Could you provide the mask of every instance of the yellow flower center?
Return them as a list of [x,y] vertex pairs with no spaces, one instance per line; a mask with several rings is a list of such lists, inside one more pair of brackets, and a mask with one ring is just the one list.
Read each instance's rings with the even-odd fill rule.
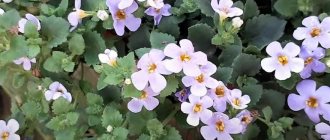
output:
[[1,136],[2,140],[8,140],[9,136],[9,132],[3,132]]
[[147,93],[144,91],[142,91],[141,94],[140,99],[144,99],[148,97]]
[[116,12],[116,16],[117,20],[122,20],[126,18],[126,14],[125,11],[121,10],[119,10]]
[[153,63],[154,64],[149,65],[148,68],[148,72],[151,73],[155,72],[155,71],[157,67],[157,65]]
[[186,54],[182,54],[180,57],[181,61],[186,62],[190,60],[191,58],[188,54],[184,53]]
[[234,98],[236,99],[232,99],[234,100],[232,101],[234,105],[239,106],[241,105],[241,101],[237,98]]
[[202,105],[200,104],[195,104],[193,110],[195,113],[200,112],[202,109]]
[[317,108],[318,106],[318,102],[316,98],[315,97],[311,97],[306,101],[306,105],[312,108]]
[[310,33],[311,36],[314,37],[319,36],[321,32],[321,29],[317,28],[313,28],[311,32]]
[[282,55],[278,57],[278,60],[280,64],[285,65],[288,63],[288,57],[283,55]]
[[250,123],[251,121],[250,116],[244,116],[241,120],[242,123],[246,125]]
[[312,57],[308,57],[305,61],[304,64],[307,65],[311,63],[312,61],[313,63],[313,58]]
[[199,82],[200,83],[204,82],[204,78],[203,74],[198,75],[200,76],[195,77],[195,80]]
[[161,9],[156,9],[158,8],[155,9],[156,13],[160,13]]
[[217,121],[216,124],[216,130],[220,132],[223,132],[225,128],[225,123],[224,125],[223,121]]
[[117,66],[117,62],[116,59],[110,59],[108,63],[109,65],[115,67],[113,66]]
[[86,11],[78,9],[77,11],[78,13],[79,18],[82,19],[90,15],[91,14],[87,14]]
[[224,86],[218,86],[217,88],[216,86],[215,94],[219,97],[223,97],[225,95],[225,91]]

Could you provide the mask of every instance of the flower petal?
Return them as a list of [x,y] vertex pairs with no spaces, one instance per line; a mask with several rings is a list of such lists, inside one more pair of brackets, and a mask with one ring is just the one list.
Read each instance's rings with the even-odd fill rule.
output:
[[316,132],[317,132],[321,134],[329,134],[330,132],[330,126],[327,124],[322,122],[320,123],[315,126]]
[[165,57],[165,56],[162,50],[156,49],[151,49],[149,53],[149,55],[150,59],[154,62],[158,62],[162,61]]
[[278,66],[277,60],[272,57],[270,57],[262,59],[261,64],[262,69],[266,71],[267,72],[273,72]]
[[143,90],[147,85],[149,78],[149,76],[145,76],[148,74],[145,71],[141,70],[137,72],[136,72],[131,75],[131,79],[134,86],[139,90]]
[[322,29],[326,31],[326,32],[330,32],[330,17],[326,17],[326,19],[325,17],[321,23],[321,25]]
[[316,82],[312,80],[305,80],[301,81],[301,82],[297,84],[296,89],[300,95],[302,95],[307,98],[308,96],[309,98],[309,96],[314,94],[316,89]]
[[207,59],[207,55],[204,53],[200,51],[196,52],[192,54],[191,62],[195,64],[202,65],[206,65],[208,61]]
[[189,103],[185,102],[184,101],[181,105],[181,111],[186,114],[190,114],[191,113],[193,109],[193,105]]
[[[218,132],[214,128],[213,126],[202,126],[200,130],[201,135],[202,135],[205,140],[213,140],[217,138],[217,136]],[[215,1],[217,0],[213,0],[211,1]]]
[[173,43],[171,43],[167,45],[166,46],[164,49],[164,54],[169,57],[174,58],[180,57],[181,52],[181,48],[175,44]]
[[283,50],[286,55],[293,57],[297,56],[300,52],[300,47],[297,45],[291,42],[289,43],[287,43]]
[[298,111],[304,108],[305,108],[306,104],[305,105],[306,98],[305,98],[302,96],[300,96],[296,94],[291,94],[288,96],[288,100],[287,100],[289,108],[294,111]]
[[326,70],[326,65],[323,63],[317,60],[314,60],[312,69],[313,69],[314,72],[318,72],[319,73],[327,71]]
[[23,69],[27,71],[31,69],[31,65],[30,61],[24,61],[23,64]]
[[134,17],[131,13],[129,16],[128,14],[125,22],[126,27],[129,29],[129,30],[135,32],[133,31],[137,31],[141,24],[141,19],[139,18]]
[[186,120],[189,125],[194,126],[198,126],[199,124],[199,119],[200,121],[199,115],[196,114],[196,113],[193,113],[189,114]]
[[75,9],[77,10],[81,8],[81,0],[75,0]]
[[197,65],[193,63],[183,63],[182,69],[183,67],[183,73],[188,76],[198,76],[202,73],[201,72],[198,65]]
[[205,77],[205,86],[209,88],[216,88],[218,85],[218,81],[215,79],[211,77],[207,77],[206,79]]
[[68,19],[68,20],[71,26],[78,26],[79,21],[79,17],[77,12],[71,12],[70,14],[69,12]]
[[303,41],[302,45],[305,46],[306,46],[307,49],[312,50],[316,49],[318,45],[318,41],[314,38],[307,38]]
[[120,9],[124,9],[131,6],[134,1],[135,0],[124,0],[120,1],[120,3],[118,4],[118,8]]
[[27,19],[23,18],[19,20],[18,25],[19,26],[18,29],[20,33],[24,33],[25,29],[25,24],[27,23]]
[[190,40],[186,39],[182,39],[182,41],[181,39],[179,43],[180,45],[183,52],[184,50],[184,53],[188,53],[189,54],[194,52],[194,48],[192,42]]
[[321,37],[320,35],[318,39],[322,47],[327,48],[327,49],[330,48],[330,41],[329,37],[330,39],[330,34],[328,33],[323,34]]
[[157,98],[153,97],[149,97],[143,101],[145,101],[143,104],[147,110],[151,111],[152,110],[156,108],[159,104],[159,100]]
[[288,64],[290,68],[290,70],[297,73],[301,72],[304,68],[304,60],[300,58],[292,58],[289,62],[289,64]]
[[200,117],[202,122],[206,124],[211,118],[213,114],[213,112],[212,111],[208,109],[204,109],[201,113],[200,115],[202,115]]
[[327,86],[322,86],[315,91],[315,96],[320,100],[321,100],[320,102],[324,103],[328,103],[330,102],[330,98],[329,94],[330,92],[330,88]]
[[128,102],[127,106],[130,111],[136,113],[140,112],[142,109],[143,104],[137,99],[133,99],[129,102]]
[[16,134],[10,134],[8,138],[8,140],[20,140],[20,136]]
[[320,114],[318,110],[311,108],[307,107],[304,109],[306,113],[310,120],[314,122],[315,123],[321,122],[320,121],[320,117],[319,116]]
[[101,63],[108,63],[110,61],[109,57],[105,54],[99,54],[98,57]]
[[199,84],[196,84],[192,85],[190,89],[192,94],[196,96],[202,96],[206,95],[207,91],[206,87]]
[[278,67],[275,71],[275,78],[279,80],[285,80],[291,77],[291,75],[290,68],[286,66],[282,66]]
[[125,23],[122,21],[114,20],[113,26],[114,26],[115,31],[118,36],[120,36],[124,35],[125,31],[124,28],[125,30]]
[[239,8],[235,7],[231,8],[230,8],[228,13],[228,17],[230,17],[239,16],[243,14],[243,10]]
[[10,119],[7,124],[7,128],[8,127],[10,132],[14,133],[19,130],[19,123],[14,119]]
[[161,75],[156,73],[155,73],[151,75],[150,74],[149,81],[150,85],[152,90],[157,93],[158,93],[166,87],[167,83],[166,79]]
[[54,92],[49,90],[48,89],[45,93],[45,97],[47,101],[49,101],[53,98],[54,94]]
[[193,85],[195,82],[195,78],[190,76],[184,76],[182,79],[182,83],[183,83],[185,87],[189,87]]
[[134,12],[138,9],[138,5],[134,0],[133,2],[129,7],[125,8],[125,12],[129,14],[133,13]]
[[271,43],[266,47],[266,51],[268,55],[269,54],[271,56],[278,57],[278,55],[282,52],[282,48],[280,43],[276,41],[275,41]]
[[302,40],[306,38],[309,33],[309,32],[308,28],[302,27],[298,27],[293,33],[293,37],[297,40]]
[[182,69],[183,68],[182,64],[179,60],[175,59],[170,59],[172,60],[164,60],[164,64],[166,69],[170,71],[175,73],[179,73]]
[[307,18],[303,19],[302,24],[307,27],[314,27],[319,25],[320,23],[318,17],[314,16],[308,16],[310,17],[305,17]]

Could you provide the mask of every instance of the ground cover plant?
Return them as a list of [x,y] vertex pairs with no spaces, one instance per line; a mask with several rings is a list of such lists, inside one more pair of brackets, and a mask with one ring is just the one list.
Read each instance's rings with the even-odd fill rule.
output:
[[0,140],[32,140],[119,140],[134,139],[141,140],[197,140],[201,139],[212,140],[314,140],[321,139],[330,140],[330,50],[330,0],[106,0],[0,0],[0,84],[2,89],[0,99]]

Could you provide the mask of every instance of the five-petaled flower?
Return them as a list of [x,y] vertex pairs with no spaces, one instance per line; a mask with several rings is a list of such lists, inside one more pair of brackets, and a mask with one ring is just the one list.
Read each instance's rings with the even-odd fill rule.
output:
[[10,119],[7,124],[6,126],[6,122],[2,120],[0,120],[0,139],[3,140],[20,140],[20,136],[14,133],[19,130],[19,123],[14,119]]
[[145,12],[146,14],[150,16],[153,16],[154,18],[154,24],[157,25],[159,24],[162,18],[162,16],[169,16],[172,14],[169,11],[171,7],[169,4],[165,4],[163,7],[158,9],[159,8],[149,7]]
[[181,47],[180,47],[173,43],[171,43],[166,46],[164,50],[164,54],[169,57],[174,59],[169,59],[164,61],[165,67],[170,71],[175,72],[173,73],[178,73],[182,70],[185,75],[190,76],[198,76],[202,74],[202,73],[199,67],[200,65],[204,65],[208,62],[206,54],[200,51],[196,52],[194,52],[194,48],[192,43],[190,40],[184,39],[179,42],[179,43]]
[[49,91],[48,89],[45,93],[45,97],[47,101],[54,100],[58,99],[58,98],[62,97],[68,101],[71,102],[72,100],[71,92],[70,94],[65,87],[60,83],[56,81],[56,82],[51,83],[49,87]]
[[18,65],[22,65],[24,70],[28,71],[31,70],[31,66],[32,64],[30,63],[36,63],[36,59],[34,58],[31,59],[27,57],[22,57],[18,59],[13,61],[14,63]]
[[247,103],[248,104],[249,104],[251,100],[249,96],[247,95],[243,95],[242,97],[242,93],[241,90],[237,89],[233,89],[232,91],[231,89],[230,96],[228,96],[228,100],[232,106],[233,108],[238,109],[244,109],[248,107]]
[[207,96],[201,97],[195,96],[191,94],[188,98],[190,103],[187,102],[183,102],[181,105],[181,111],[186,114],[188,114],[188,116],[186,120],[189,125],[195,126],[199,125],[199,124],[200,119],[203,123],[206,123],[212,116],[212,111],[207,108],[211,107],[213,104],[213,102],[211,98]]
[[125,26],[131,31],[135,31],[139,28],[141,24],[141,20],[140,18],[136,18],[132,13],[136,11],[138,9],[138,5],[135,1],[129,6],[127,8],[121,9],[118,6],[121,0],[107,0],[106,3],[108,7],[114,21],[113,25],[115,30],[116,34],[120,36],[124,35],[125,30]]
[[293,93],[288,96],[288,106],[294,111],[298,111],[304,109],[304,110],[309,118],[315,123],[320,122],[320,118],[319,115],[323,115],[324,119],[330,120],[330,104],[328,104],[330,101],[330,96],[328,95],[330,92],[330,88],[326,86],[322,86],[318,89],[316,91],[316,82],[312,80],[304,80],[297,84],[296,89],[300,95],[295,94]]
[[245,132],[247,127],[253,120],[253,118],[251,112],[247,110],[242,110],[241,112],[236,115],[236,119],[237,118],[239,119],[241,123],[240,123],[242,127],[242,129],[241,133],[244,133]]
[[310,77],[312,72],[312,71],[320,73],[325,71],[326,69],[326,65],[322,62],[319,60],[322,59],[325,55],[325,51],[323,48],[317,47],[316,49],[312,50],[308,49],[304,46],[302,46],[300,54],[299,53],[300,58],[303,58],[304,60],[305,67],[304,68],[300,73],[301,78],[305,79]]
[[158,106],[159,102],[157,98],[153,97],[158,95],[160,94],[155,92],[149,87],[148,87],[141,91],[141,93],[140,97],[137,98],[133,97],[133,98],[128,104],[128,109],[132,112],[137,113],[141,111],[143,106],[148,110],[150,111],[154,109]]
[[131,77],[133,85],[139,90],[142,90],[149,84],[151,88],[154,92],[158,93],[166,87],[167,83],[165,78],[161,74],[167,75],[171,73],[171,72],[167,70],[163,64],[163,61],[162,61],[165,57],[164,53],[160,50],[156,49],[152,49],[149,53],[144,54],[138,62],[137,66],[140,70],[132,74]]
[[240,10],[242,9],[236,7],[232,7],[233,5],[233,1],[231,0],[220,0],[218,3],[218,0],[212,0],[211,3],[211,5],[214,11],[216,12],[220,15],[220,19],[226,19],[228,17],[232,17],[239,16],[243,14],[243,10]]
[[267,46],[266,51],[271,57],[265,58],[261,61],[261,67],[267,72],[271,72],[275,71],[275,78],[279,80],[285,80],[291,77],[291,71],[298,73],[302,71],[304,67],[304,60],[301,58],[296,58],[296,57],[300,52],[300,47],[295,44],[291,42],[289,43],[282,50],[281,44],[276,41],[271,43]]
[[32,23],[36,26],[38,31],[41,29],[41,25],[39,19],[33,15],[28,13],[28,14],[25,15],[25,18],[20,19],[18,23],[18,30],[20,33],[24,33],[25,29],[25,25],[26,25],[28,21]]
[[310,17],[306,17],[302,22],[302,24],[306,27],[299,27],[294,31],[293,36],[295,39],[300,40],[304,40],[302,43],[303,46],[305,46],[310,49],[315,49],[318,45],[320,43],[322,47],[326,48],[330,48],[330,17],[325,18],[320,24],[318,17],[314,16],[308,16]]
[[175,93],[175,95],[178,99],[180,102],[186,102],[186,101],[191,93],[189,88],[186,88],[182,89],[182,90]]
[[226,110],[227,106],[228,97],[230,96],[230,90],[225,86],[223,82],[219,81],[217,86],[216,87],[209,90],[208,91],[208,96],[212,98],[214,101],[214,103],[213,108],[218,112],[224,112]]
[[317,131],[320,135],[321,133],[321,138],[325,140],[330,140],[330,126],[327,124],[322,122],[318,124],[315,126],[316,133]]
[[98,56],[99,59],[101,63],[107,64],[111,66],[116,66],[117,64],[117,59],[118,55],[116,51],[107,49],[103,52],[105,53],[100,53]]
[[85,11],[79,8],[81,8],[81,0],[75,0],[75,7],[74,12],[69,13],[68,18],[68,20],[71,25],[72,26],[74,26],[69,30],[72,31],[77,28],[79,23],[81,23],[82,19],[88,16],[90,16],[90,14],[89,14]]
[[206,122],[207,126],[202,126],[200,131],[204,139],[209,140],[213,140],[217,138],[219,140],[233,140],[233,139],[230,134],[237,134],[241,132],[242,128],[242,127],[240,124],[240,120],[237,118],[228,119],[230,118],[225,114],[219,112],[215,112],[217,113],[214,113],[211,119],[210,119]]

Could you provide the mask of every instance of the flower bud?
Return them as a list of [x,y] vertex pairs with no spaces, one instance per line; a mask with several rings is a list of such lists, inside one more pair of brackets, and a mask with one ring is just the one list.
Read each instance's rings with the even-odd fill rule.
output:
[[108,125],[106,129],[108,130],[106,131],[110,133],[111,131],[112,133],[113,127],[111,125]]
[[109,14],[104,10],[99,10],[97,13],[97,17],[101,20],[103,21],[108,19],[109,18]]
[[240,28],[243,23],[243,21],[240,17],[236,17],[232,19],[232,26],[235,28]]
[[128,79],[125,79],[124,83],[128,85],[132,84],[131,83],[131,79],[127,78]]

